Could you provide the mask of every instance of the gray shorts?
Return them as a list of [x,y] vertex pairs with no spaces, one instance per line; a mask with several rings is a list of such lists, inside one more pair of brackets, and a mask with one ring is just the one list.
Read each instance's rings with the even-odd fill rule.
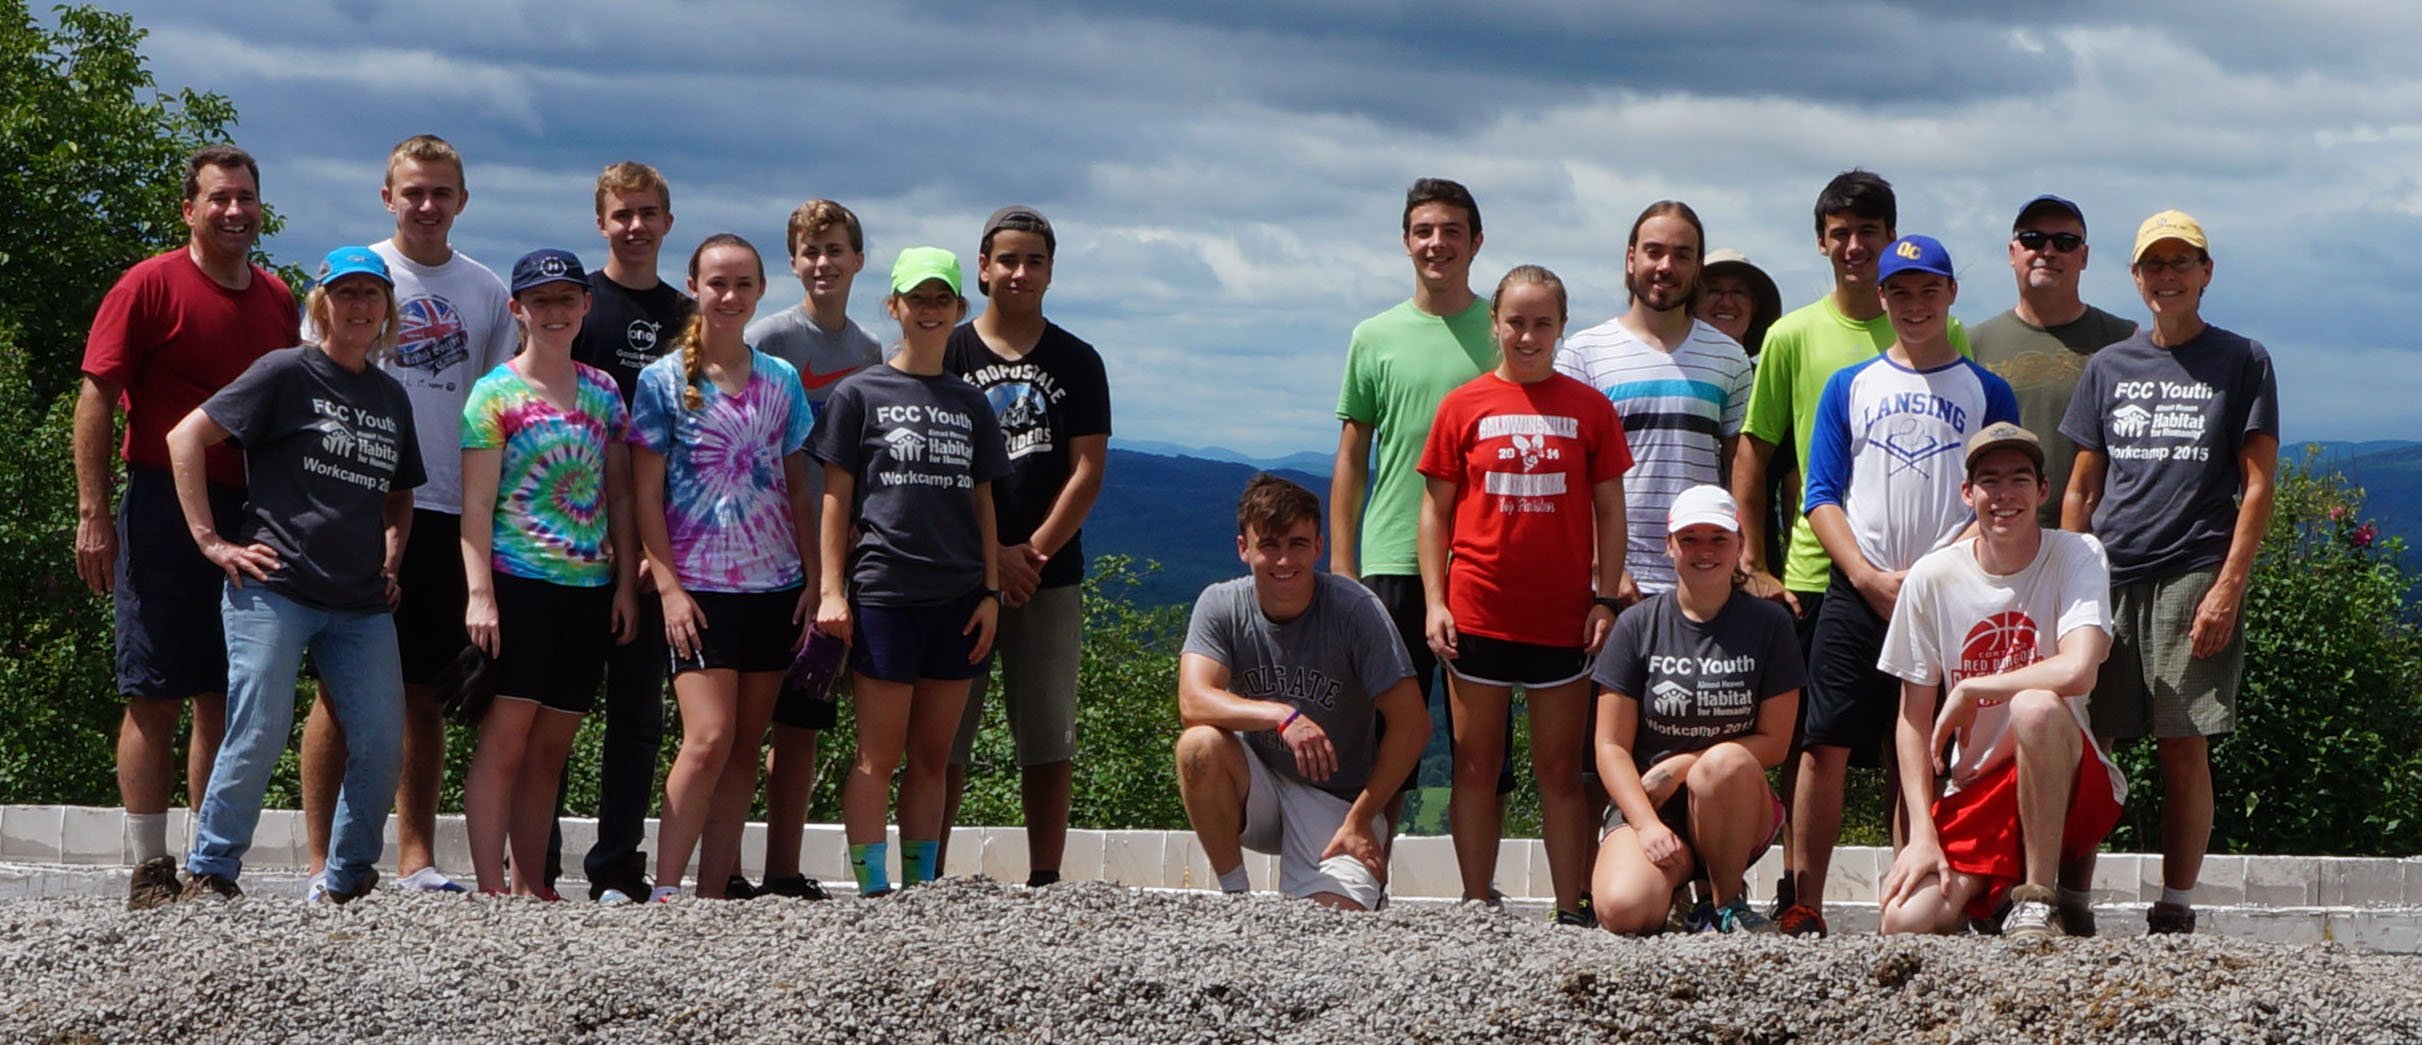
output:
[[[1001,676],[1003,699],[1019,766],[1037,766],[1072,760],[1075,753],[1076,695],[1083,622],[1081,585],[1037,589],[1029,603],[1017,609],[1001,608],[992,664]],[[976,677],[954,744],[951,764],[963,766],[969,763],[986,701],[988,674]]]
[[[1323,860],[1321,855],[1353,807],[1348,799],[1277,774],[1257,755],[1239,734],[1229,734],[1250,770],[1240,843],[1248,850],[1279,855],[1279,889],[1287,897],[1300,898],[1322,893],[1344,896],[1368,911],[1376,908],[1385,888],[1377,876],[1359,859],[1345,854]],[[1388,836],[1384,816],[1374,816],[1370,826],[1373,838],[1384,841]]]
[[2095,734],[2116,739],[2223,736],[2232,732],[2244,655],[2244,614],[2241,607],[2234,632],[2221,652],[2207,659],[2192,656],[2191,630],[2198,604],[2217,580],[2217,564],[2172,577],[2137,581],[2112,587],[2113,642],[2109,656],[2100,669],[2088,709]]

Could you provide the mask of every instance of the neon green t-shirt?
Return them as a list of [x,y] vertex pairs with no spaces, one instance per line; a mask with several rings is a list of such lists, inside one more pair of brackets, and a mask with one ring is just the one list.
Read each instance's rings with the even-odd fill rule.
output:
[[1416,470],[1440,401],[1449,392],[1495,367],[1497,358],[1486,297],[1457,313],[1442,317],[1422,311],[1409,300],[1359,323],[1352,332],[1337,408],[1339,418],[1371,425],[1374,431],[1374,459],[1362,521],[1358,568],[1363,575],[1414,575],[1419,572],[1416,547],[1419,510],[1424,481]]
[[[1780,317],[1769,329],[1761,351],[1743,432],[1778,447],[1786,436],[1792,439],[1798,462],[1808,460],[1811,428],[1824,385],[1838,369],[1866,361],[1888,348],[1896,339],[1887,317],[1881,315],[1861,323],[1841,313],[1829,295]],[[1793,524],[1782,579],[1787,590],[1823,592],[1828,586],[1831,562],[1803,514]],[[1948,338],[1962,356],[1973,355],[1964,328],[1955,317],[1948,324]]]

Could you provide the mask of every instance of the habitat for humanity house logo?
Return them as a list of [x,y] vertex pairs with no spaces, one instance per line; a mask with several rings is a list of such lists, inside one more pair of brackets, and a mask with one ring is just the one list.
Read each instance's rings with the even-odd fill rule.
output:
[[906,426],[894,429],[883,437],[893,458],[904,463],[920,462],[923,458],[926,441],[924,436]]

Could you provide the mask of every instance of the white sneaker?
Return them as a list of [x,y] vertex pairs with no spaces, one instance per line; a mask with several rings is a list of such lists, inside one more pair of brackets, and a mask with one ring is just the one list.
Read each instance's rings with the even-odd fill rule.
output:
[[652,904],[668,902],[678,897],[679,891],[677,887],[669,886],[657,886],[652,889],[648,902]]
[[308,880],[306,898],[306,903],[319,903],[328,901],[329,891],[325,871],[311,875]]
[[631,896],[618,888],[607,888],[601,892],[597,902],[603,905],[623,905],[632,904],[638,902]]
[[2011,889],[2011,906],[2002,923],[2002,936],[2016,940],[2041,940],[2061,934],[2054,921],[2057,895],[2052,889],[2038,885],[2021,885]]
[[422,868],[400,879],[397,883],[398,887],[408,891],[451,893],[462,893],[467,891],[465,887],[449,879],[432,866]]

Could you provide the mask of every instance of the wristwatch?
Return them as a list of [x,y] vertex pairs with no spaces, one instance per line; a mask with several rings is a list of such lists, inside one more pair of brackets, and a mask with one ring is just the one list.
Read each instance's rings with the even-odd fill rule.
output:
[[1608,597],[1595,597],[1593,601],[1594,606],[1605,608],[1619,615],[1624,608],[1620,600]]

